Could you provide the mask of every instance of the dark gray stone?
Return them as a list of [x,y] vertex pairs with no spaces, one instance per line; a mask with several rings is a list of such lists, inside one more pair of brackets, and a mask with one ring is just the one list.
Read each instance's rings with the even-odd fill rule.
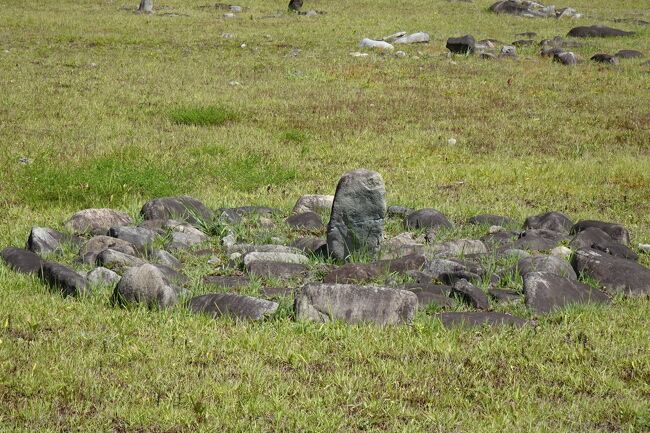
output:
[[586,229],[579,231],[569,245],[574,250],[591,248],[619,257],[627,259],[636,260],[638,259],[638,255],[625,245],[618,242],[611,238],[611,236],[599,228],[595,227],[587,227]]
[[405,219],[405,225],[407,229],[442,228],[450,229],[454,227],[451,223],[443,214],[436,210],[431,208],[426,208],[410,213]]
[[36,227],[32,227],[27,243],[27,248],[33,252],[42,255],[48,255],[60,251],[64,244],[68,243],[77,247],[81,244],[81,239],[75,236],[71,236],[48,228]]
[[494,300],[499,303],[517,302],[522,299],[522,295],[519,293],[513,290],[494,288],[490,288],[488,291],[488,295]]
[[536,44],[536,41],[531,39],[522,39],[511,42],[513,43],[511,44],[516,47],[522,47],[531,46]]
[[222,293],[218,294],[208,294],[195,297],[190,300],[189,307],[192,312],[199,314],[206,314],[211,316],[215,319],[224,316],[230,316],[238,319],[255,320],[261,320],[266,316],[274,313],[277,309],[279,304],[275,302],[243,295],[227,293]]
[[73,269],[67,266],[55,262],[45,261],[42,265],[41,271],[38,276],[51,287],[55,289],[59,289],[64,296],[76,296],[85,294],[87,292],[88,286],[87,280]]
[[555,309],[564,307],[571,304],[580,304],[592,302],[602,303],[610,301],[607,295],[584,284],[553,274],[541,272],[532,272],[524,275],[524,293],[526,305],[538,314],[547,314]]
[[573,226],[573,222],[565,215],[559,212],[550,212],[542,214],[528,217],[524,223],[524,229],[540,229],[549,230],[561,233],[568,234]]
[[625,59],[642,58],[644,57],[643,53],[639,51],[635,50],[634,50],[622,49],[624,50],[620,50],[614,55],[620,59]]
[[121,278],[121,276],[115,272],[109,269],[102,267],[97,267],[87,274],[86,278],[88,282],[92,285],[104,285],[114,287],[118,283]]
[[481,289],[473,285],[463,278],[454,284],[449,296],[455,298],[459,299],[464,303],[474,308],[481,310],[489,310],[489,302],[487,297]]
[[109,249],[123,253],[132,256],[136,256],[137,252],[133,245],[126,241],[112,237],[103,235],[96,236],[87,241],[81,249],[80,254],[84,263],[94,264],[97,260],[97,256],[103,251]]
[[479,239],[490,249],[506,249],[511,248],[515,241],[519,236],[519,232],[507,231],[498,231],[498,232],[487,234]]
[[562,233],[550,230],[540,229],[530,229],[521,233],[519,238],[511,246],[511,248],[526,250],[543,251],[552,249],[557,246],[563,241],[567,239],[565,235]]
[[401,206],[392,205],[387,208],[387,213],[388,217],[395,218],[404,218],[409,214],[415,210]]
[[480,266],[467,261],[440,259],[433,259],[431,260],[427,260],[423,268],[424,272],[431,276],[431,278],[444,282],[445,284],[452,285],[457,281],[462,279],[473,280],[477,280],[485,272]]
[[568,36],[571,37],[608,37],[627,36],[634,35],[634,32],[625,31],[601,25],[594,25],[590,26],[583,26],[575,27],[569,31]]
[[561,54],[565,52],[563,48],[557,47],[548,47],[544,46],[540,52],[541,57],[551,57],[556,61],[561,62],[561,59],[554,57]]
[[295,277],[306,276],[309,268],[305,264],[274,262],[269,262],[253,261],[246,267],[249,274],[267,278],[290,279]]
[[311,212],[304,212],[306,213],[295,214],[287,218],[285,221],[289,226],[297,229],[312,230],[320,230],[324,228],[324,226],[321,217],[317,213]]
[[7,265],[16,272],[28,274],[35,274],[40,272],[43,262],[40,256],[33,252],[26,249],[11,247],[6,247],[0,253],[0,255]]
[[447,312],[436,315],[441,321],[443,325],[448,328],[457,327],[495,326],[509,325],[516,327],[520,327],[526,324],[526,321],[520,318],[507,314],[495,312]]
[[150,257],[151,261],[159,264],[164,265],[175,270],[180,270],[182,267],[182,263],[174,256],[170,253],[164,250],[154,250]]
[[334,320],[340,320],[351,323],[366,322],[373,322],[381,325],[398,324],[402,323],[411,324],[413,320],[418,303],[417,296],[412,292],[381,287],[361,286],[338,284],[308,284],[296,292],[295,307],[297,320],[310,320],[320,322],[328,322]]
[[170,251],[191,249],[196,246],[208,241],[209,237],[201,231],[189,225],[181,225],[175,226],[171,234],[171,238],[166,245],[166,249]]
[[603,63],[615,65],[619,64],[619,61],[618,57],[614,56],[604,53],[599,53],[594,55],[589,59],[591,60],[599,63]]
[[476,44],[474,37],[470,35],[465,35],[465,36],[453,38],[449,38],[446,43],[446,48],[450,50],[450,52],[457,54],[470,54],[474,52]]
[[614,240],[624,245],[629,245],[630,241],[630,235],[628,230],[621,224],[592,220],[581,220],[571,228],[571,234],[577,234],[589,228],[598,228],[606,233]]
[[114,291],[114,299],[121,304],[136,303],[146,304],[149,308],[163,308],[170,307],[176,304],[177,300],[177,295],[176,291],[167,281],[163,273],[156,266],[149,264],[145,264],[140,266],[129,268],[124,274]]
[[501,14],[505,14],[529,17],[544,17],[548,16],[548,15],[534,9],[527,4],[520,2],[512,0],[505,0],[503,1],[498,1],[490,6],[489,10],[494,13]]
[[447,309],[455,307],[456,303],[449,295],[451,288],[450,286],[427,284],[420,285],[408,285],[402,288],[412,292],[418,297],[418,309],[425,309],[433,304],[440,309]]
[[519,273],[523,278],[529,273],[537,273],[542,272],[555,275],[575,281],[577,281],[577,276],[570,263],[563,259],[555,256],[540,255],[536,255],[523,258],[518,262],[517,267]]
[[158,235],[156,231],[142,227],[136,227],[123,226],[119,227],[111,227],[108,232],[108,236],[129,242],[137,251],[142,252],[149,251]]
[[187,196],[180,196],[178,197],[167,197],[154,199],[144,204],[140,212],[145,220],[154,220],[158,219],[163,220],[178,220],[186,222],[193,225],[200,225],[207,222],[211,222],[214,218],[214,212],[197,199]]
[[597,250],[591,249],[583,249],[577,251],[572,258],[572,264],[575,270],[579,274],[583,274],[596,280],[610,293],[623,293],[629,295],[646,295],[650,293],[650,269],[647,268],[633,261],[613,256]]
[[288,10],[291,11],[299,11],[303,5],[303,0],[290,0],[288,6]]
[[475,225],[498,226],[512,226],[516,224],[514,220],[508,217],[488,214],[481,214],[472,217],[468,219],[468,223]]
[[175,286],[183,286],[191,282],[188,276],[170,267],[160,264],[152,264],[160,270],[164,277],[167,282]]
[[142,13],[149,13],[147,14],[153,13],[153,0],[141,0],[139,6],[138,11]]
[[302,237],[304,238],[299,238],[294,241],[291,246],[300,250],[305,253],[320,256],[327,256],[327,242],[323,239],[311,237]]
[[99,265],[110,268],[123,268],[142,265],[146,263],[146,261],[137,257],[114,250],[110,249],[105,249],[97,255],[96,262]]
[[386,209],[384,181],[378,173],[363,169],[360,169],[344,174],[338,183],[332,210],[331,218],[327,228],[327,241],[329,253],[336,259],[341,261],[347,259],[349,255],[357,252],[367,254],[373,258],[378,253],[384,232],[384,222]]
[[424,265],[426,260],[424,256],[420,254],[413,254],[396,259],[388,260],[382,260],[367,264],[355,263],[348,263],[332,271],[326,275],[323,281],[326,283],[337,283],[342,284],[366,282],[377,278],[385,274],[392,273],[396,273],[405,274],[409,271],[416,271],[421,269]]
[[68,230],[80,235],[92,234],[95,235],[105,235],[110,227],[117,226],[129,225],[133,224],[133,219],[127,214],[123,212],[111,209],[102,208],[100,209],[85,209],[74,214],[64,225]]
[[562,51],[561,52],[553,54],[553,60],[558,63],[560,63],[564,65],[576,65],[578,62],[577,56],[572,52],[568,52]]
[[214,285],[220,287],[232,289],[238,289],[243,288],[249,286],[251,282],[248,276],[213,276],[204,276],[203,282],[208,285]]

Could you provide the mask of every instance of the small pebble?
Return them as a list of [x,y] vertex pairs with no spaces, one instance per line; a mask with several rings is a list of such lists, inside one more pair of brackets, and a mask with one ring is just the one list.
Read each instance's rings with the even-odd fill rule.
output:
[[639,249],[640,250],[645,253],[650,253],[650,244],[641,244],[641,243],[637,245]]
[[449,138],[447,142],[449,144],[447,145],[452,145],[452,146],[456,144],[457,142],[458,141],[454,138]]

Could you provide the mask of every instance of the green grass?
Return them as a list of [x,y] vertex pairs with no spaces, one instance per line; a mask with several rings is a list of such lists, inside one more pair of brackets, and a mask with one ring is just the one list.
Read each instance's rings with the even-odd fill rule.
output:
[[[577,0],[556,6],[572,6],[585,15],[581,20],[528,19],[488,14],[489,0],[474,3],[421,0],[407,2],[310,0],[305,6],[328,14],[309,18],[286,13],[286,1],[246,0],[247,11],[230,20],[204,0],[157,0],[155,15],[136,15],[137,1],[63,0],[30,4],[0,0],[0,144],[0,246],[25,244],[31,225],[59,228],[68,216],[83,207],[114,207],[135,216],[146,199],[177,194],[194,195],[213,208],[257,204],[289,211],[300,194],[332,194],[342,172],[362,167],[379,171],[385,179],[389,204],[438,208],[456,224],[456,229],[439,233],[437,241],[481,236],[488,229],[464,226],[463,221],[477,213],[505,214],[522,223],[526,216],[557,209],[575,220],[589,218],[620,222],[631,230],[633,244],[650,241],[650,89],[650,68],[630,59],[613,68],[586,62],[569,69],[538,56],[538,47],[520,48],[518,61],[484,61],[472,56],[447,57],[446,38],[465,34],[511,42],[516,32],[535,31],[540,39],[566,34],[572,26],[602,23],[638,33],[632,37],[588,40],[574,52],[583,59],[632,47],[650,55],[650,27],[610,21],[614,18],[637,17],[650,21],[648,0],[617,2]],[[183,431],[279,431],[638,432],[650,429],[650,299],[616,299],[612,306],[572,308],[537,319],[520,304],[496,308],[537,320],[537,327],[513,329],[444,330],[430,315],[419,313],[413,327],[293,323],[289,298],[274,318],[255,324],[190,315],[182,306],[170,311],[114,308],[106,291],[82,300],[64,299],[35,280],[0,267],[0,431],[178,432]],[[380,37],[400,30],[430,32],[431,44],[403,47],[404,59],[372,52],[365,59],[349,56],[363,37]],[[190,253],[183,255],[193,294],[211,290],[201,284],[203,275],[226,271]],[[283,215],[274,218],[276,229],[261,229],[257,223],[236,228],[242,241],[269,242],[273,236],[295,239],[282,225]],[[510,274],[503,284],[520,291],[522,279]],[[256,280],[243,292],[255,296],[266,281]],[[226,251],[215,241],[208,246],[226,263]],[[386,226],[392,236],[403,228],[393,219]],[[512,265],[506,261],[485,263],[488,270]],[[322,274],[322,262],[312,260],[313,273]],[[68,250],[58,260],[73,261]],[[34,162],[20,165],[21,156]]]

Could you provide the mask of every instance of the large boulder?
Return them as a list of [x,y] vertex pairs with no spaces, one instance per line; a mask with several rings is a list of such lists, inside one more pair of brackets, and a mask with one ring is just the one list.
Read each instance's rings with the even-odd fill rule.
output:
[[140,212],[145,220],[157,220],[155,219],[166,220],[171,219],[183,221],[193,225],[200,225],[213,220],[214,216],[214,212],[197,199],[187,196],[180,196],[178,197],[172,197],[158,198],[150,201],[144,204]]
[[127,214],[123,212],[111,209],[103,208],[98,209],[88,209],[82,210],[74,214],[66,221],[64,225],[68,230],[80,235],[92,234],[95,235],[106,235],[110,227],[129,225],[133,224],[133,219]]
[[563,259],[555,256],[539,255],[522,258],[518,263],[517,267],[519,274],[523,277],[530,273],[537,273],[541,272],[555,275],[575,281],[577,281],[577,276],[570,263]]
[[53,262],[47,261],[43,263],[39,276],[45,282],[52,288],[59,289],[64,296],[76,296],[86,294],[88,287],[88,283],[85,277],[84,277],[68,266]]
[[144,264],[127,270],[116,287],[114,293],[114,299],[120,303],[124,304],[129,303],[141,303],[146,305],[151,308],[164,308],[173,306],[177,301],[177,294],[175,289],[169,285],[163,273],[156,266],[149,264]]
[[0,251],[0,256],[7,265],[16,272],[28,274],[35,274],[40,272],[43,262],[42,258],[37,254],[26,249],[12,247],[8,247]]
[[351,254],[358,253],[367,254],[373,258],[378,252],[384,232],[384,222],[386,210],[384,181],[378,173],[364,169],[360,169],[344,174],[338,184],[333,204],[331,217],[327,229],[327,243],[329,253],[338,260],[346,260]]
[[524,223],[524,229],[541,229],[553,231],[561,233],[568,234],[574,224],[567,216],[559,212],[548,212],[543,214],[528,217]]
[[78,246],[81,241],[78,237],[65,234],[49,228],[37,227],[33,227],[30,232],[27,243],[27,248],[33,252],[44,256],[61,250],[66,243]]
[[262,319],[266,316],[274,313],[277,309],[279,304],[275,302],[243,295],[226,293],[220,294],[208,294],[195,297],[190,300],[189,305],[190,310],[195,313],[207,314],[215,318],[223,316],[231,316],[240,319],[258,320]]
[[297,320],[310,320],[320,322],[328,322],[334,320],[340,320],[351,323],[366,322],[372,322],[383,325],[406,323],[412,323],[417,306],[417,296],[409,291],[379,287],[349,285],[339,284],[309,284],[302,287],[296,294],[295,304],[296,316]]
[[613,256],[601,251],[590,249],[577,250],[572,259],[572,264],[575,270],[579,274],[583,274],[596,280],[610,293],[623,293],[629,295],[645,295],[650,294],[650,270],[634,261]]
[[577,234],[590,228],[597,228],[608,234],[613,240],[627,246],[630,242],[630,232],[621,224],[592,220],[581,220],[571,228],[571,234]]
[[579,282],[546,272],[529,272],[524,277],[524,293],[526,305],[538,314],[547,314],[555,309],[564,307],[571,304],[579,304],[593,302],[603,303],[609,301],[608,296],[601,292]]
[[605,26],[601,25],[594,25],[590,26],[581,26],[575,27],[570,30],[568,34],[569,37],[606,37],[627,36],[634,35],[635,33]]
[[435,209],[429,208],[425,208],[412,212],[405,217],[404,223],[407,229],[426,229],[431,228],[433,229],[440,228],[450,229],[454,227],[451,222],[441,213]]

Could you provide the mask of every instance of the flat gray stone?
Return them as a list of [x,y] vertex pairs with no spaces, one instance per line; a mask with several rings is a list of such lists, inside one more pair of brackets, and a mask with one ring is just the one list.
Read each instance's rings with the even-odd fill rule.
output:
[[541,229],[553,231],[565,234],[568,234],[573,226],[573,222],[565,215],[559,212],[549,212],[542,214],[528,217],[524,223],[524,229]]
[[175,289],[169,285],[162,272],[156,266],[149,264],[145,264],[140,266],[129,268],[124,274],[114,291],[114,299],[121,303],[141,303],[146,305],[151,308],[163,308],[170,307],[176,304],[177,300],[177,294]]
[[305,264],[309,262],[309,258],[302,254],[272,252],[250,252],[244,256],[244,264],[247,268],[252,262],[277,262],[288,263]]
[[97,256],[103,251],[109,249],[123,253],[132,256],[136,256],[137,252],[133,245],[126,241],[112,237],[103,235],[99,235],[92,238],[85,243],[81,249],[80,254],[84,263],[94,264],[97,260]]
[[110,236],[128,242],[138,251],[143,252],[150,250],[155,240],[159,235],[156,231],[143,227],[137,227],[121,226],[119,227],[110,227],[108,234]]
[[334,195],[304,195],[298,199],[292,211],[293,214],[298,214],[307,212],[322,213],[330,214],[334,199]]
[[88,282],[92,285],[99,285],[114,286],[118,283],[121,278],[121,276],[115,272],[109,269],[102,267],[97,267],[87,274],[86,278]]
[[425,208],[413,212],[407,215],[404,223],[407,229],[414,229],[443,228],[450,229],[454,227],[451,223],[443,214],[436,210],[431,208]]
[[183,221],[193,225],[198,225],[214,220],[214,212],[197,199],[187,196],[180,196],[178,197],[167,197],[154,199],[144,204],[140,212],[145,220],[156,220],[154,219],[166,220],[173,219]]
[[431,249],[432,252],[435,257],[453,257],[477,255],[487,254],[488,250],[485,244],[481,240],[462,239],[454,240],[434,245]]
[[70,219],[66,221],[64,225],[66,229],[80,235],[92,234],[95,235],[105,235],[110,227],[129,225],[133,224],[133,219],[127,213],[111,209],[103,208],[97,209],[88,209],[82,210],[72,215]]
[[239,319],[256,320],[260,320],[276,311],[279,305],[278,303],[270,301],[237,294],[221,293],[223,294],[208,294],[195,297],[190,300],[189,307],[192,312],[199,314],[206,314],[211,316],[215,319],[224,316],[231,316]]
[[529,273],[537,273],[542,272],[552,274],[575,281],[577,281],[577,276],[570,263],[567,261],[559,257],[543,255],[536,255],[523,258],[518,262],[517,267],[519,273],[523,278]]
[[565,234],[555,231],[543,229],[530,229],[521,233],[516,241],[512,244],[510,248],[535,251],[542,251],[551,250],[557,246],[563,241],[568,239]]
[[610,301],[607,295],[584,284],[553,274],[541,272],[532,272],[524,275],[524,293],[526,305],[538,314],[546,314],[554,310],[573,304],[594,303],[606,303]]
[[305,230],[320,230],[324,228],[324,225],[320,216],[316,213],[310,211],[302,213],[296,214],[289,217],[285,220],[286,224],[293,228]]
[[106,249],[98,254],[96,261],[99,265],[110,268],[123,268],[144,265],[146,261],[137,257],[114,250],[110,249]]
[[372,322],[381,325],[412,323],[417,306],[417,296],[412,292],[382,287],[361,286],[337,284],[308,284],[296,292],[295,307],[297,320],[308,320],[320,322],[328,322],[334,320],[341,320],[349,323]]
[[339,180],[332,208],[332,213],[327,229],[327,241],[329,253],[337,260],[346,260],[350,254],[357,253],[367,254],[371,257],[377,256],[384,233],[384,222],[386,210],[384,181],[378,173],[363,169],[359,169],[345,174]]
[[174,256],[170,253],[164,250],[154,250],[151,254],[150,259],[154,262],[159,264],[164,265],[175,270],[180,270],[182,267],[182,263]]
[[306,276],[309,268],[303,264],[261,261],[253,261],[246,267],[249,274],[258,276],[264,278],[268,278],[289,279],[301,276]]
[[596,280],[611,294],[622,293],[628,295],[646,295],[650,293],[650,270],[634,261],[616,257],[600,251],[592,249],[583,249],[576,252],[572,259],[572,265],[577,274],[584,274]]

